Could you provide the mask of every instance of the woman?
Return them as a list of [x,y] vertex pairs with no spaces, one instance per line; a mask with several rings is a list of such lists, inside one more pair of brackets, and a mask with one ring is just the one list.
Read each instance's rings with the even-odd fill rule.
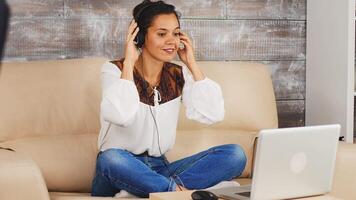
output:
[[[149,193],[190,189],[201,189],[213,186],[222,181],[230,180],[242,173],[246,163],[246,157],[241,147],[233,144],[217,146],[189,157],[169,163],[164,154],[174,146],[177,123],[181,101],[185,105],[187,118],[210,124],[223,120],[224,116],[224,103],[221,90],[219,85],[205,76],[195,61],[193,45],[187,34],[181,31],[178,15],[174,7],[161,1],[155,2],[145,0],[134,8],[133,13],[134,19],[129,25],[125,47],[125,58],[120,60],[105,63],[102,68],[103,99],[101,105],[101,129],[98,141],[99,153],[97,158],[96,171],[92,189],[92,196],[112,196],[123,190],[140,197],[148,197]],[[188,67],[183,67],[169,62],[174,59],[178,52],[180,60]],[[179,48],[181,42],[185,47]]]

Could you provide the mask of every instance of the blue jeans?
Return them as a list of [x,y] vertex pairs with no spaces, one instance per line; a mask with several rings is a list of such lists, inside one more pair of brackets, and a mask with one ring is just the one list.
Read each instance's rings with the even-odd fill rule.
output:
[[210,187],[222,181],[230,180],[238,176],[240,176],[246,165],[246,157],[244,151],[239,145],[231,144],[213,147],[207,150],[177,161],[169,163],[164,155],[160,157],[145,156],[140,156],[133,154],[128,151],[119,149],[108,149],[98,154],[96,166],[96,171],[92,187],[92,196],[113,196],[121,190],[125,190],[134,195],[140,197],[148,197],[149,193],[156,192],[175,191],[177,184],[188,189],[202,189]]

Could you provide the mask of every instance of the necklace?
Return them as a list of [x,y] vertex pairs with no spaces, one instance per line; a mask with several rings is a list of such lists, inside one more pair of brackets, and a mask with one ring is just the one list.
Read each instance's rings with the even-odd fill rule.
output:
[[153,90],[157,87],[159,86],[162,74],[163,68],[162,69],[157,78],[159,80],[156,80],[154,84],[150,84],[150,82],[145,79],[144,68],[143,70],[143,66],[142,64],[140,75],[141,73],[142,78],[145,83],[146,87],[148,87],[152,90]]
[[154,85],[152,86],[149,82],[145,80],[144,76],[143,64],[142,67],[142,75],[143,81],[145,81],[145,86],[147,82],[148,83],[148,87],[146,86],[147,89],[151,89],[150,90],[150,91],[148,90],[149,96],[153,96],[151,95],[154,94],[153,98],[154,102],[154,106],[160,105],[159,104],[160,101],[161,103],[161,97],[160,92],[155,88],[159,85],[162,74],[163,68],[162,69],[159,75],[158,74],[158,79]]

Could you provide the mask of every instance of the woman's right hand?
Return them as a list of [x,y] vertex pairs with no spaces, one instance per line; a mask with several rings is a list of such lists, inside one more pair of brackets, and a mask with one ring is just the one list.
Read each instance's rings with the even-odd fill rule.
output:
[[134,40],[139,30],[139,28],[135,20],[132,20],[129,26],[126,40],[125,47],[125,57],[124,64],[133,68],[140,54],[137,47],[136,46]]

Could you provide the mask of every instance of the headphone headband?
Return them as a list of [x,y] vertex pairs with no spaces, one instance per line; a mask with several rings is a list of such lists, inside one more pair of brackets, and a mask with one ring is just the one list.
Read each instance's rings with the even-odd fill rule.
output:
[[147,5],[140,9],[135,16],[135,20],[138,21],[138,19],[139,19],[141,14],[147,9],[150,7],[156,6],[158,4],[156,3],[151,3]]

